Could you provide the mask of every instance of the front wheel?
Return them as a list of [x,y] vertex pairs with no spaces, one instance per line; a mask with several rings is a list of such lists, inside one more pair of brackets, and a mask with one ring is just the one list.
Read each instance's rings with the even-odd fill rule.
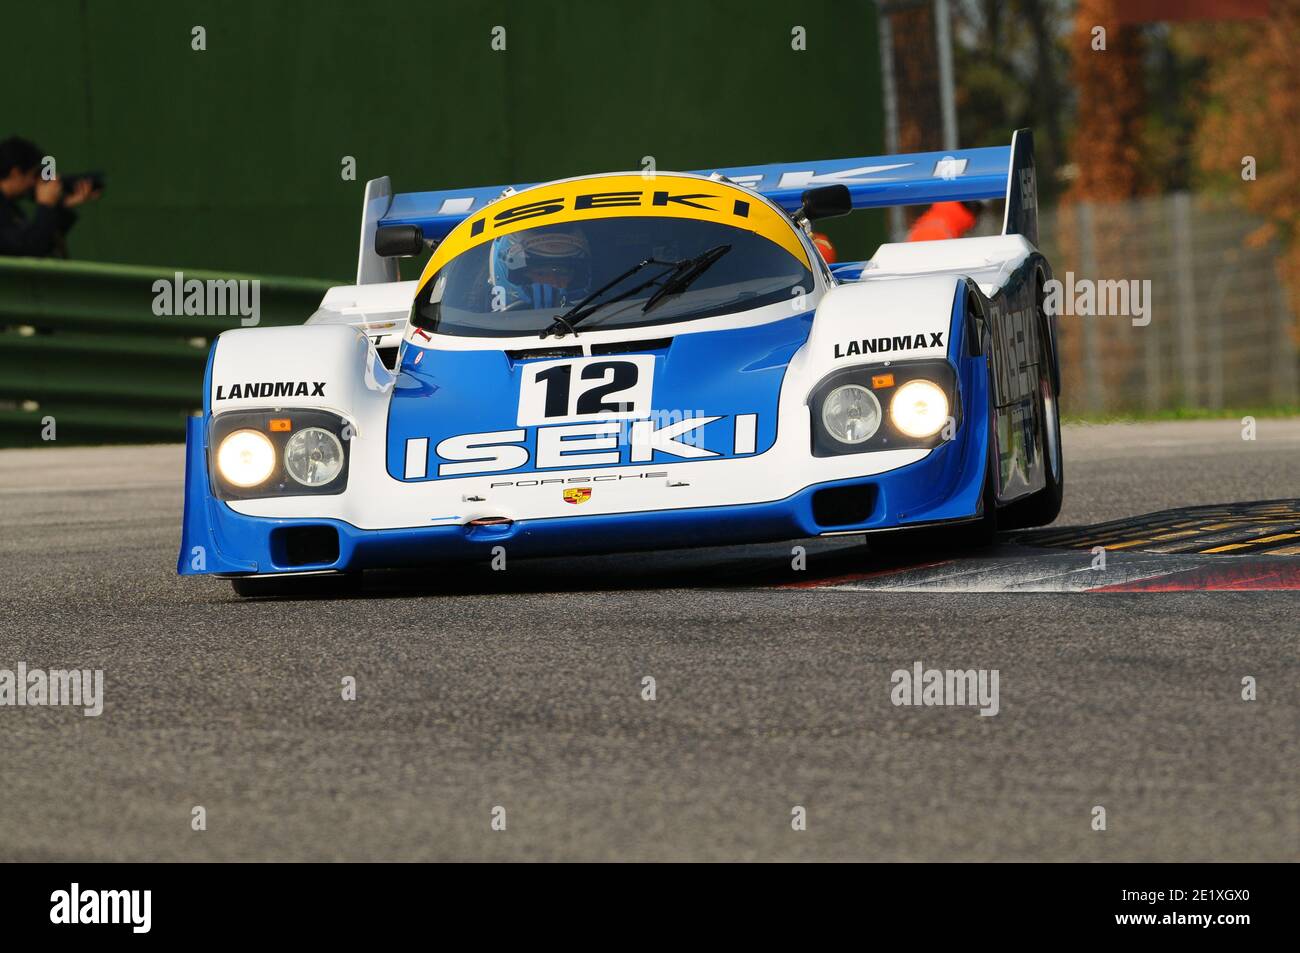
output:
[[[1042,431],[1041,435],[1046,478],[1044,487],[1025,499],[1015,502],[1002,511],[1003,528],[1016,529],[1048,525],[1056,519],[1062,507],[1064,478],[1058,401],[1051,373],[1041,373],[1040,377],[1039,406]],[[1042,362],[1050,361],[1044,334]]]

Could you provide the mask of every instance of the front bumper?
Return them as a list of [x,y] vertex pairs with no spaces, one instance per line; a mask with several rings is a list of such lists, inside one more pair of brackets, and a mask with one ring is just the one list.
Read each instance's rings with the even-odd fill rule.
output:
[[505,547],[510,556],[572,555],[777,541],[835,533],[852,533],[967,520],[978,515],[986,468],[987,414],[970,414],[956,438],[914,463],[868,477],[811,484],[781,500],[755,504],[521,520],[509,523],[424,526],[376,530],[361,529],[338,519],[284,519],[240,514],[210,494],[203,418],[189,418],[187,429],[185,513],[178,565],[179,574],[262,574],[413,566],[451,559],[491,559],[496,547]]

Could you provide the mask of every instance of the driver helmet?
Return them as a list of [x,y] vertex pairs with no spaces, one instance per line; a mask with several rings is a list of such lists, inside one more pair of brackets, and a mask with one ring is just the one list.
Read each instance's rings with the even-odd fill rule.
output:
[[591,279],[590,250],[587,240],[579,229],[561,227],[530,229],[502,236],[494,240],[490,259],[489,284],[504,289],[506,308],[522,300],[531,308],[559,307],[574,304],[588,293]]

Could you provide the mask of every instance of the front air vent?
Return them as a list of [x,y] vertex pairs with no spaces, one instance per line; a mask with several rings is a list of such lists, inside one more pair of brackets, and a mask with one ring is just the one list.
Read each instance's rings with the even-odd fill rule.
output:
[[817,490],[812,496],[813,518],[817,524],[824,527],[845,526],[861,524],[867,522],[871,517],[875,501],[875,488],[871,485],[848,485]]
[[576,346],[570,347],[559,347],[507,350],[506,355],[512,361],[570,357],[579,357],[583,355],[582,347]]
[[672,343],[673,338],[663,338],[650,340],[599,343],[592,345],[591,352],[592,356],[620,353],[645,352],[663,350],[667,350]]
[[337,529],[328,525],[278,527],[271,532],[271,548],[273,563],[283,567],[320,566],[334,564],[339,558],[339,537]]
[[[640,353],[667,350],[672,343],[673,338],[595,343],[590,347],[590,355],[597,356],[624,353]],[[546,359],[584,356],[584,349],[580,346],[565,346],[523,349],[506,350],[507,357],[512,361]]]

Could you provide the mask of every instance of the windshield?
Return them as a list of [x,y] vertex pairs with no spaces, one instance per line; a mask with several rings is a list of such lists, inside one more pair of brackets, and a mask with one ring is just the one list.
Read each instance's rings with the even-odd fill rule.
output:
[[416,326],[435,333],[480,337],[537,335],[554,325],[556,317],[583,305],[579,333],[652,325],[708,317],[785,301],[813,289],[813,276],[805,264],[780,245],[754,232],[713,221],[663,216],[619,216],[539,226],[516,231],[474,246],[446,263],[426,284],[416,299],[412,320]]

